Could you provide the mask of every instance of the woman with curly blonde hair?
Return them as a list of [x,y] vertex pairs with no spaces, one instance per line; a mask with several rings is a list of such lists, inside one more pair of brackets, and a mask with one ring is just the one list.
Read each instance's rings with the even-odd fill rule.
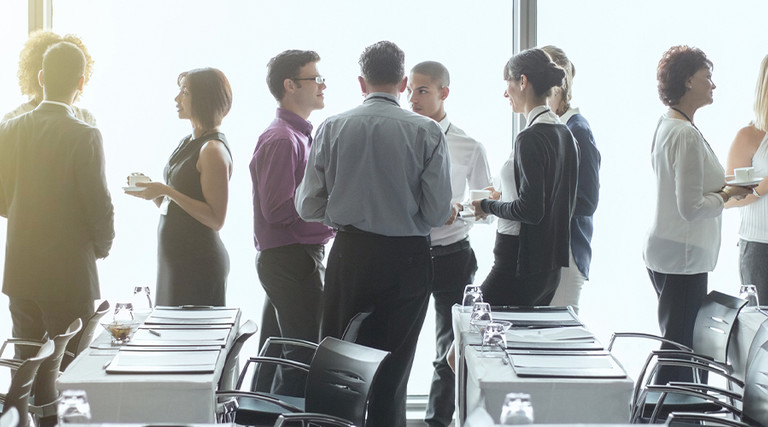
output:
[[[35,109],[43,99],[43,89],[38,80],[38,75],[42,67],[43,57],[48,48],[56,43],[64,41],[72,43],[81,49],[86,60],[84,85],[88,82],[92,74],[93,60],[79,36],[69,34],[62,36],[50,31],[40,30],[31,33],[22,50],[19,57],[19,67],[17,74],[22,94],[28,96],[30,100],[4,116],[0,122],[6,121]],[[96,124],[94,116],[88,110],[71,105],[72,110],[76,117],[93,126]]]

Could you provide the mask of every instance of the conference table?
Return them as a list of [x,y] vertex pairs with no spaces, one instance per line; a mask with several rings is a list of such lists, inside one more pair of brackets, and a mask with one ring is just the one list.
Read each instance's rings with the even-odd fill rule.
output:
[[[506,392],[525,392],[531,394],[536,423],[626,423],[629,416],[629,401],[633,385],[633,378],[547,378],[517,375],[508,358],[494,357],[484,353],[479,346],[481,339],[479,333],[471,330],[469,323],[469,313],[463,312],[461,306],[455,305],[453,311],[457,375],[457,424],[461,426],[468,413],[481,406],[497,421]],[[755,335],[762,324],[768,320],[766,312],[753,307],[744,307],[740,312],[732,330],[728,350],[728,362],[732,365],[734,376],[743,380],[746,371],[747,357]]]
[[207,308],[157,307],[147,318],[128,343],[117,346],[111,344],[110,335],[105,331],[96,338],[90,347],[77,356],[60,378],[57,385],[59,390],[85,390],[90,404],[93,423],[194,423],[198,424],[215,423],[217,385],[223,371],[226,356],[233,343],[239,328],[240,312],[238,308]]
[[[530,394],[536,423],[553,424],[626,423],[629,418],[629,404],[634,383],[624,369],[603,347],[601,343],[584,327],[572,311],[565,307],[510,308],[494,312],[494,320],[520,311],[524,323],[531,321],[529,326],[507,331],[507,355],[481,348],[480,332],[473,331],[469,323],[470,313],[464,312],[460,306],[454,305],[453,313],[457,374],[457,424],[461,426],[469,413],[479,407],[483,407],[494,420],[498,420],[506,393],[519,392]],[[542,335],[542,343],[529,346],[532,341],[522,341]]]

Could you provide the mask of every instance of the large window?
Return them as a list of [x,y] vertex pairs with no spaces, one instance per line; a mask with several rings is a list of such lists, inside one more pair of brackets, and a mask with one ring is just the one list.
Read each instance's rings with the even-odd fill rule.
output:
[[[594,254],[590,281],[584,286],[581,317],[605,338],[614,330],[642,330],[657,333],[656,298],[645,270],[642,253],[646,232],[652,221],[655,199],[655,181],[650,162],[651,141],[658,119],[665,110],[656,90],[656,66],[663,53],[672,45],[685,44],[701,48],[714,63],[714,104],[700,109],[694,119],[724,166],[730,144],[738,130],[750,122],[755,83],[759,65],[767,50],[768,35],[763,29],[763,18],[768,12],[768,4],[758,1],[739,2],[730,7],[715,1],[650,1],[638,2],[545,0],[538,3],[538,45],[554,44],[561,47],[575,64],[574,101],[591,125],[602,156],[600,203],[595,217]],[[724,214],[721,249],[717,268],[709,277],[710,288],[733,294],[738,293],[738,211],[728,209]]]
[[[406,53],[406,68],[424,60],[440,60],[450,69],[452,83],[447,109],[455,123],[486,144],[494,172],[508,156],[512,138],[511,113],[503,92],[502,68],[512,51],[511,1],[497,0],[478,3],[447,3],[437,0],[413,2],[398,0],[387,4],[346,0],[329,2],[298,0],[287,2],[222,1],[198,0],[107,2],[100,0],[53,0],[53,31],[80,35],[95,59],[94,74],[78,104],[93,112],[104,137],[108,179],[115,207],[116,237],[110,257],[98,263],[104,298],[114,301],[127,297],[133,285],[154,285],[156,268],[156,228],[158,213],[152,204],[122,194],[121,188],[127,174],[139,170],[160,181],[167,158],[180,139],[191,131],[188,122],[177,119],[174,101],[178,73],[193,68],[213,65],[226,73],[233,88],[234,106],[222,125],[233,150],[234,165],[227,222],[221,234],[232,260],[228,286],[228,303],[242,307],[244,316],[260,323],[263,297],[253,261],[251,186],[248,165],[258,135],[273,120],[276,104],[265,84],[267,60],[279,52],[290,48],[316,50],[322,58],[318,70],[327,77],[326,107],[309,118],[316,126],[326,117],[357,105],[362,99],[357,81],[359,56],[365,46],[384,38],[396,42]],[[434,349],[433,313],[428,314],[409,392],[427,395]],[[477,226],[473,238],[482,264],[478,276],[481,280],[489,269],[494,229],[490,226]],[[13,54],[0,70],[11,73],[23,38],[2,45]],[[3,88],[14,86],[11,75],[0,81]],[[403,96],[400,103],[407,108],[407,99]],[[10,334],[7,326],[0,334]]]

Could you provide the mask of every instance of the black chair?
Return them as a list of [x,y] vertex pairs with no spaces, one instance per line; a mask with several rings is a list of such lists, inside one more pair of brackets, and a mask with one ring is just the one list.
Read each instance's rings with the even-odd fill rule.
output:
[[[47,426],[56,424],[56,404],[59,394],[56,388],[56,383],[60,374],[62,360],[69,342],[81,329],[83,320],[76,318],[64,332],[53,338],[55,348],[53,353],[42,362],[37,372],[31,394],[29,409],[36,419],[38,425]],[[0,350],[1,355],[9,344],[20,346],[41,347],[46,341],[35,341],[16,338],[10,338],[4,342]],[[15,362],[19,367],[24,361],[7,359],[9,365]]]
[[258,331],[258,327],[255,321],[249,319],[239,327],[238,334],[234,341],[232,346],[228,352],[225,361],[221,377],[218,384],[218,389],[223,389],[231,386],[238,370],[238,356],[245,342]]
[[313,413],[298,413],[294,414],[283,414],[279,416],[274,426],[275,427],[283,427],[287,425],[299,424],[303,427],[325,426],[346,427],[356,427],[355,424],[343,419],[329,415]]
[[[684,394],[708,401],[715,405],[740,424],[735,423],[730,425],[768,426],[768,341],[761,344],[754,342],[753,347],[757,344],[753,358],[748,363],[743,395],[739,396],[729,391],[705,385],[682,383],[671,383],[665,386],[652,386],[662,393],[659,402],[660,407],[665,404],[665,399],[669,393]],[[706,414],[690,412],[682,413],[672,412],[670,415],[673,421],[681,419],[703,421],[714,419],[711,414]],[[738,401],[741,405],[733,405],[720,398],[721,395],[728,395]],[[723,417],[715,417],[719,420]]]
[[241,388],[250,365],[264,363],[270,363],[289,367],[306,372],[307,377],[304,397],[292,397],[260,392],[245,391],[237,390],[216,392],[220,400],[236,397],[238,401],[235,420],[236,424],[273,426],[282,413],[315,413],[337,417],[359,426],[364,426],[371,388],[381,365],[390,353],[333,338],[328,336],[318,346],[310,365],[283,359],[267,357],[255,357],[248,360],[238,379],[237,387]]
[[6,394],[0,394],[0,404],[3,414],[10,410],[13,406],[18,411],[19,417],[19,427],[27,427],[34,424],[29,413],[29,399],[37,372],[41,364],[54,353],[55,345],[53,341],[49,340],[40,347],[36,356],[25,360],[20,364],[14,360],[0,359],[0,365],[15,370],[10,386]]
[[[743,382],[731,375],[732,371],[727,362],[727,355],[731,332],[740,311],[747,304],[746,300],[712,290],[705,298],[698,312],[694,327],[693,348],[651,334],[627,332],[619,332],[612,334],[607,350],[611,351],[617,339],[626,337],[656,340],[674,348],[654,351],[649,355],[636,381],[632,396],[630,422],[647,422],[655,411],[660,394],[648,389],[659,369],[666,367],[686,367],[692,369],[695,382],[703,382],[701,373],[705,372],[723,377],[732,388],[741,387]],[[667,405],[668,411],[685,412],[704,412],[708,410],[716,410],[715,406],[706,401],[686,395],[670,396]]]
[[61,371],[65,370],[74,359],[78,355],[84,350],[89,347],[97,330],[101,328],[99,322],[102,316],[109,310],[110,306],[109,301],[103,300],[95,311],[84,324],[81,333],[74,337],[70,345],[73,351],[66,351],[63,358],[61,366],[62,366]]
[[[270,337],[266,339],[259,353],[259,357],[284,357],[283,349],[293,347],[303,348],[309,350],[314,354],[317,348],[318,344],[313,342],[294,338]],[[252,378],[251,391],[271,392],[274,378],[275,366],[268,365],[256,367]],[[357,342],[360,332],[363,328],[365,323],[371,312],[359,312],[352,317],[346,327],[341,339],[350,342]],[[311,360],[311,355],[305,359],[291,359],[308,365]],[[298,354],[309,354],[308,352]]]

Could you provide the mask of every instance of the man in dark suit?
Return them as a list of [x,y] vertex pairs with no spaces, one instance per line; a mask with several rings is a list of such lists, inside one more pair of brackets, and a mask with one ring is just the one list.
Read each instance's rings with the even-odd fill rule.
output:
[[[64,331],[76,317],[86,319],[94,312],[94,299],[100,298],[96,259],[107,257],[114,237],[113,206],[106,184],[102,140],[99,130],[74,117],[70,105],[84,82],[85,57],[75,44],[61,42],[50,47],[45,54],[39,79],[44,88],[44,100],[35,110],[0,125],[0,215],[8,218],[3,292],[9,297],[14,337],[39,340],[46,332],[52,337]],[[18,347],[16,357],[29,358],[34,350]]]

